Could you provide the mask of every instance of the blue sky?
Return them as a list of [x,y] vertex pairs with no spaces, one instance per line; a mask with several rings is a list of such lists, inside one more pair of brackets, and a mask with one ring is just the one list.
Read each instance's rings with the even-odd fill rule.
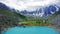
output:
[[32,11],[40,8],[46,6],[57,4],[55,5],[60,6],[60,0],[0,0],[1,3],[3,3],[9,7],[13,9],[13,8],[19,10],[23,10]]

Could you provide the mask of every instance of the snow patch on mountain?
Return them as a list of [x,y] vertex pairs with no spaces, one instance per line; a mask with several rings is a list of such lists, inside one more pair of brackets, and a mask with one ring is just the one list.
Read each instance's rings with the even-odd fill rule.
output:
[[49,6],[40,8],[34,11],[28,12],[30,11],[24,10],[25,11],[20,11],[21,14],[26,15],[30,15],[42,17],[43,15],[44,17],[47,16],[54,14],[56,11],[59,11],[59,7],[55,5],[51,5]]

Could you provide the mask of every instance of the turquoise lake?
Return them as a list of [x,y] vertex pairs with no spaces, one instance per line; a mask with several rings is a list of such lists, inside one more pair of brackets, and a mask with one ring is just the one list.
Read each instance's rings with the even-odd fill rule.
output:
[[14,27],[9,29],[5,32],[2,34],[60,34],[54,29],[49,27],[43,26],[27,26],[25,27]]

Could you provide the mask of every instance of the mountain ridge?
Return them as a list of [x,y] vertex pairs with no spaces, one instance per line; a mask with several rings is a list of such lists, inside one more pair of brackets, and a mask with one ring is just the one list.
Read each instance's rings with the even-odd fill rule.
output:
[[14,11],[15,11],[23,15],[28,16],[33,15],[31,16],[43,17],[47,17],[55,13],[55,12],[60,10],[60,8],[59,7],[55,5],[51,5],[47,7],[43,7],[38,9],[34,11],[28,12],[30,11],[25,10],[21,11],[15,9],[11,9],[4,4],[2,3],[0,3],[0,8],[7,10]]

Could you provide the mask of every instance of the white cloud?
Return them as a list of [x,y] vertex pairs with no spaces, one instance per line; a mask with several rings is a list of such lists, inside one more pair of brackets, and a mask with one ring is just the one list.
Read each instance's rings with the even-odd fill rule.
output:
[[53,4],[56,4],[60,1],[58,0],[0,0],[0,2],[1,2],[5,4],[11,8],[13,8],[19,10],[25,10],[32,11],[38,9],[36,8],[40,8],[40,6],[45,6]]

